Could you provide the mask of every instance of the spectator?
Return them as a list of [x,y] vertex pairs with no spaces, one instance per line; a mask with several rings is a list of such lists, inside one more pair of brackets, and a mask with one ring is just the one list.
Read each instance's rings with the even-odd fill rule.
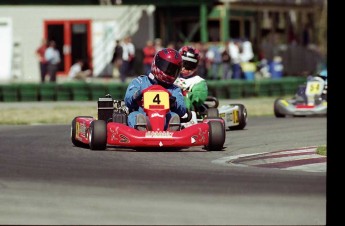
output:
[[154,42],[155,50],[156,48],[156,53],[161,50],[163,49],[162,40],[160,38],[156,38]]
[[80,59],[78,59],[71,67],[69,71],[69,72],[68,76],[70,80],[76,80],[87,81],[87,78],[91,77],[91,74],[92,76],[91,70],[87,69],[88,70],[83,70],[84,65],[84,61]]
[[242,79],[250,80],[254,80],[255,78],[255,73],[257,69],[256,66],[252,61],[254,57],[254,54],[251,42],[247,39],[246,38],[242,40],[241,47],[242,51],[240,53],[240,63],[242,72],[241,75],[244,78]]
[[177,49],[176,48],[176,46],[174,42],[169,42],[167,46],[167,48]]
[[39,61],[40,77],[42,83],[44,83],[45,82],[45,78],[47,73],[47,63],[44,55],[47,48],[47,41],[44,37],[41,42],[41,44],[36,50],[36,55]]
[[244,39],[242,43],[241,42],[242,52],[240,54],[241,63],[244,62],[249,62],[254,58],[254,54],[252,46],[252,44],[249,40],[245,39]]
[[221,54],[222,58],[223,77],[223,79],[230,79],[231,77],[231,72],[230,68],[231,64],[231,58],[229,53],[229,49],[227,48],[229,43],[227,42],[224,47]]
[[222,58],[221,53],[218,46],[212,44],[206,54],[206,56],[211,68],[211,77],[213,80],[217,80],[219,77],[219,73],[220,67],[222,63]]
[[206,56],[207,49],[203,42],[199,42],[197,44],[196,42],[195,48],[199,50],[199,60],[197,68],[197,70],[196,74],[202,77],[202,78],[206,78],[208,73],[207,69]]
[[240,63],[241,63],[241,44],[239,40],[234,40],[230,41],[228,46],[231,59],[232,77],[232,79],[242,79],[242,71]]
[[143,90],[153,85],[157,84],[164,87],[172,94],[171,98],[170,109],[166,116],[165,130],[175,131],[179,129],[179,126],[168,126],[172,123],[180,123],[180,119],[186,112],[186,108],[181,89],[177,86],[173,84],[177,77],[181,71],[182,59],[179,53],[175,49],[167,48],[157,52],[155,56],[151,67],[151,71],[148,76],[144,75],[139,76],[131,81],[126,91],[124,100],[126,105],[131,113],[128,116],[128,125],[133,128],[144,131],[147,130],[147,126],[146,115],[141,105],[142,95]]
[[116,78],[120,77],[120,70],[122,63],[122,58],[123,50],[119,40],[116,40],[115,42],[115,46],[111,63],[113,66],[113,70],[112,74],[114,78]]
[[143,66],[144,74],[148,75],[150,71],[152,63],[153,60],[156,52],[156,50],[153,44],[153,41],[149,40],[146,42],[146,46],[143,49],[143,55],[144,53],[143,62]]
[[49,47],[46,49],[45,54],[45,58],[47,62],[47,71],[50,77],[50,82],[56,82],[56,76],[58,69],[58,67],[61,61],[60,54],[58,50],[56,48],[56,44],[54,40],[51,40],[49,43]]
[[128,36],[124,38],[124,41],[122,45],[123,52],[122,55],[122,63],[120,71],[120,78],[122,82],[125,82],[126,81],[126,77],[129,76],[130,73],[132,69],[135,56],[135,48],[130,36]]

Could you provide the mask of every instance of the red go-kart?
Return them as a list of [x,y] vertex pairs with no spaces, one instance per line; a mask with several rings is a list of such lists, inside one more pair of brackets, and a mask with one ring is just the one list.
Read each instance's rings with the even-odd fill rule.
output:
[[104,98],[99,98],[98,103],[98,120],[90,116],[78,116],[73,119],[71,127],[71,137],[72,143],[76,146],[89,148],[92,150],[104,150],[109,147],[127,147],[135,149],[140,149],[144,148],[156,150],[162,148],[187,148],[193,146],[201,146],[210,151],[222,151],[225,140],[225,127],[224,120],[219,117],[205,118],[202,122],[186,128],[180,125],[177,131],[164,130],[164,126],[167,112],[170,110],[170,103],[169,98],[171,95],[169,91],[158,85],[153,85],[143,91],[143,108],[147,116],[149,126],[146,132],[127,126],[128,109],[122,104],[123,100],[113,100],[109,94]]

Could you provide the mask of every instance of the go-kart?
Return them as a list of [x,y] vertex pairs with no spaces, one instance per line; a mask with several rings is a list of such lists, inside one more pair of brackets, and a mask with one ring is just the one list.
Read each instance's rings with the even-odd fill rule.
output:
[[219,117],[208,118],[203,121],[187,128],[178,125],[178,131],[170,131],[169,127],[165,131],[164,127],[167,113],[170,109],[170,103],[169,98],[171,95],[169,91],[158,85],[153,85],[143,91],[142,105],[148,121],[147,131],[142,131],[127,125],[128,108],[123,104],[123,100],[113,100],[109,94],[104,98],[99,98],[98,103],[98,119],[90,116],[78,116],[73,119],[71,126],[71,139],[73,144],[78,147],[85,147],[94,150],[104,150],[109,147],[127,147],[135,149],[140,149],[144,148],[158,150],[161,148],[188,148],[192,146],[201,146],[210,151],[222,151],[225,140],[225,124],[223,119]]
[[314,116],[327,116],[327,85],[323,79],[319,77],[312,77],[310,76],[305,84],[299,86],[295,95],[292,99],[288,100],[281,97],[277,98],[274,102],[273,108],[275,117],[279,118],[283,118],[287,116],[297,117]]
[[205,102],[200,106],[194,106],[194,112],[192,111],[193,115],[192,120],[200,122],[207,118],[220,117],[224,120],[225,124],[225,128],[232,130],[240,130],[244,129],[247,124],[247,111],[246,107],[242,104],[237,103],[233,104],[221,105],[223,106],[219,107],[219,101],[216,97],[208,96]]

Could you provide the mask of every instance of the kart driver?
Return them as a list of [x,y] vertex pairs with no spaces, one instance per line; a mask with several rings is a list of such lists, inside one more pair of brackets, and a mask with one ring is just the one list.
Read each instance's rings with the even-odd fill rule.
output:
[[208,89],[207,84],[205,79],[196,74],[197,67],[200,59],[200,54],[199,50],[193,47],[189,46],[183,46],[179,51],[183,61],[182,65],[182,69],[180,75],[176,80],[174,84],[178,86],[182,89],[186,104],[187,108],[191,110],[195,110],[194,107],[200,107],[205,101],[208,95]]
[[128,116],[128,125],[133,128],[143,131],[147,130],[147,123],[146,114],[141,106],[141,102],[143,94],[142,91],[152,85],[160,85],[167,89],[172,95],[170,98],[170,111],[166,116],[165,130],[170,129],[168,130],[175,131],[180,127],[175,125],[180,123],[180,119],[187,111],[182,92],[180,88],[173,84],[181,70],[182,64],[182,59],[180,54],[175,50],[171,48],[164,48],[156,53],[151,66],[151,72],[147,75],[141,75],[131,81],[127,88],[124,100],[126,106],[127,106],[130,113]]

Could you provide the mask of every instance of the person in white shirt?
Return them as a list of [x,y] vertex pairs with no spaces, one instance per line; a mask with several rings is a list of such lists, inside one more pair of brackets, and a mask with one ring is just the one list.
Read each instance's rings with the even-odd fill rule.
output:
[[135,56],[135,47],[130,36],[128,36],[124,38],[122,45],[121,45],[123,50],[122,55],[122,64],[120,70],[120,78],[122,82],[125,82],[127,75],[128,77],[133,69],[133,64]]
[[47,73],[49,74],[50,78],[50,82],[56,82],[56,76],[58,69],[58,67],[61,61],[60,54],[57,48],[56,49],[56,45],[55,41],[51,40],[49,43],[49,47],[45,50],[45,52],[44,56],[47,62]]
[[83,70],[84,63],[83,60],[79,59],[71,66],[68,76],[70,80],[85,80],[91,76],[91,70]]

